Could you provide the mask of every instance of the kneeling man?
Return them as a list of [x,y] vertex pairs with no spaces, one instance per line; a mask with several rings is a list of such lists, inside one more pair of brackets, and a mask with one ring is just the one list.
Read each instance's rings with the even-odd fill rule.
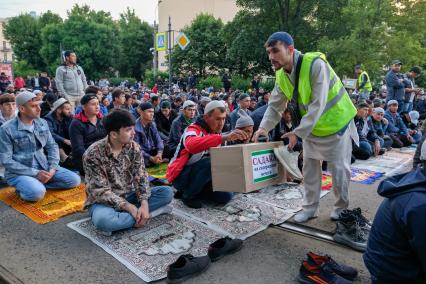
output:
[[220,203],[226,203],[232,199],[233,194],[228,192],[212,192],[212,183],[211,162],[209,152],[210,148],[219,146],[223,143],[239,140],[246,141],[250,136],[239,128],[227,134],[221,133],[226,117],[225,105],[223,101],[212,101],[206,106],[204,115],[197,118],[195,122],[186,128],[182,136],[174,156],[167,170],[167,179],[179,192],[185,205],[192,208],[198,208],[203,207],[199,198],[208,199]]
[[128,110],[116,109],[106,116],[102,122],[107,133],[107,137],[91,145],[83,156],[83,165],[85,173],[85,177],[87,196],[85,207],[89,207],[89,212],[96,227],[107,234],[120,230],[144,226],[150,217],[149,213],[170,203],[174,194],[169,186],[161,186],[150,189],[148,177],[140,147],[133,139],[135,135],[135,120]]

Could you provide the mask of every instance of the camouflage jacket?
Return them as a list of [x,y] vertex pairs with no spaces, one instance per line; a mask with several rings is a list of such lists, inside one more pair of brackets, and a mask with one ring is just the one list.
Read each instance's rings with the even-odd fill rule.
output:
[[148,177],[139,145],[133,141],[124,147],[118,156],[114,157],[107,137],[89,146],[83,157],[83,165],[85,173],[85,178],[87,197],[85,208],[95,203],[99,203],[111,206],[118,210],[122,210],[124,206],[127,202],[125,198],[128,193],[134,191],[139,201],[146,200],[150,197],[150,190]]

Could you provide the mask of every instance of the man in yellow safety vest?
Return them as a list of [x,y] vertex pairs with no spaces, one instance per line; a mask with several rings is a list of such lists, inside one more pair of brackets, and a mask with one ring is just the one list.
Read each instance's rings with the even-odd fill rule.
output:
[[305,191],[302,211],[295,215],[294,220],[301,223],[315,217],[318,208],[321,189],[322,175],[321,161],[327,161],[329,170],[331,171],[334,191],[337,200],[330,216],[332,220],[337,220],[341,211],[349,206],[348,189],[350,178],[350,167],[352,147],[352,139],[358,144],[358,135],[353,120],[357,111],[339,78],[327,61],[322,53],[316,52],[302,53],[295,49],[292,37],[287,32],[276,32],[270,36],[265,45],[270,60],[276,73],[276,82],[266,111],[259,128],[254,135],[253,140],[257,141],[260,136],[268,136],[268,132],[273,129],[280,120],[282,112],[288,108],[298,119],[298,125],[294,131],[284,134],[282,138],[289,138],[288,150],[292,150],[299,136],[303,141],[303,170]]
[[372,91],[372,85],[368,74],[366,71],[362,70],[362,64],[358,64],[356,65],[355,66],[355,74],[358,78],[357,79],[357,89],[359,97],[359,100],[365,100],[369,99],[370,92]]

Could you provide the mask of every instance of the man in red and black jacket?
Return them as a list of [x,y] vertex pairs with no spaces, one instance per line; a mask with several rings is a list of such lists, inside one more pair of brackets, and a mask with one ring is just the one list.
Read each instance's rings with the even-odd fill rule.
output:
[[72,148],[72,160],[74,164],[80,172],[80,174],[84,175],[82,161],[82,157],[87,148],[95,142],[104,138],[107,134],[102,123],[102,114],[100,111],[99,101],[95,93],[88,93],[81,98],[80,102],[83,107],[83,111],[75,116],[70,125],[69,132]]
[[200,201],[201,198],[210,200],[221,203],[226,203],[232,199],[233,193],[225,192],[212,192],[212,185],[211,162],[209,152],[209,148],[219,146],[226,141],[244,140],[248,139],[247,134],[242,131],[237,129],[227,134],[221,134],[225,121],[226,115],[225,104],[221,101],[213,101],[207,104],[204,115],[197,118],[197,120],[186,129],[181,138],[174,156],[167,169],[167,179],[178,191],[178,195],[181,195],[183,201],[188,207],[195,208],[201,208],[202,205]]

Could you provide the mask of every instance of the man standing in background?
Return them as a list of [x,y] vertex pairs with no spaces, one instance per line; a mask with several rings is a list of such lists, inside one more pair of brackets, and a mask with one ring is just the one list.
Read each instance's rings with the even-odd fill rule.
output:
[[64,56],[65,60],[64,64],[58,67],[56,71],[55,82],[56,80],[56,86],[60,95],[64,97],[71,104],[73,111],[75,108],[75,106],[79,104],[82,97],[84,96],[85,92],[84,92],[88,85],[86,79],[83,69],[77,65],[77,59],[76,54],[72,51],[65,51]]
[[366,71],[362,70],[362,65],[358,63],[355,67],[355,74],[358,76],[357,81],[357,88],[359,96],[359,100],[365,100],[369,99],[370,92],[372,91],[372,85],[368,74]]

